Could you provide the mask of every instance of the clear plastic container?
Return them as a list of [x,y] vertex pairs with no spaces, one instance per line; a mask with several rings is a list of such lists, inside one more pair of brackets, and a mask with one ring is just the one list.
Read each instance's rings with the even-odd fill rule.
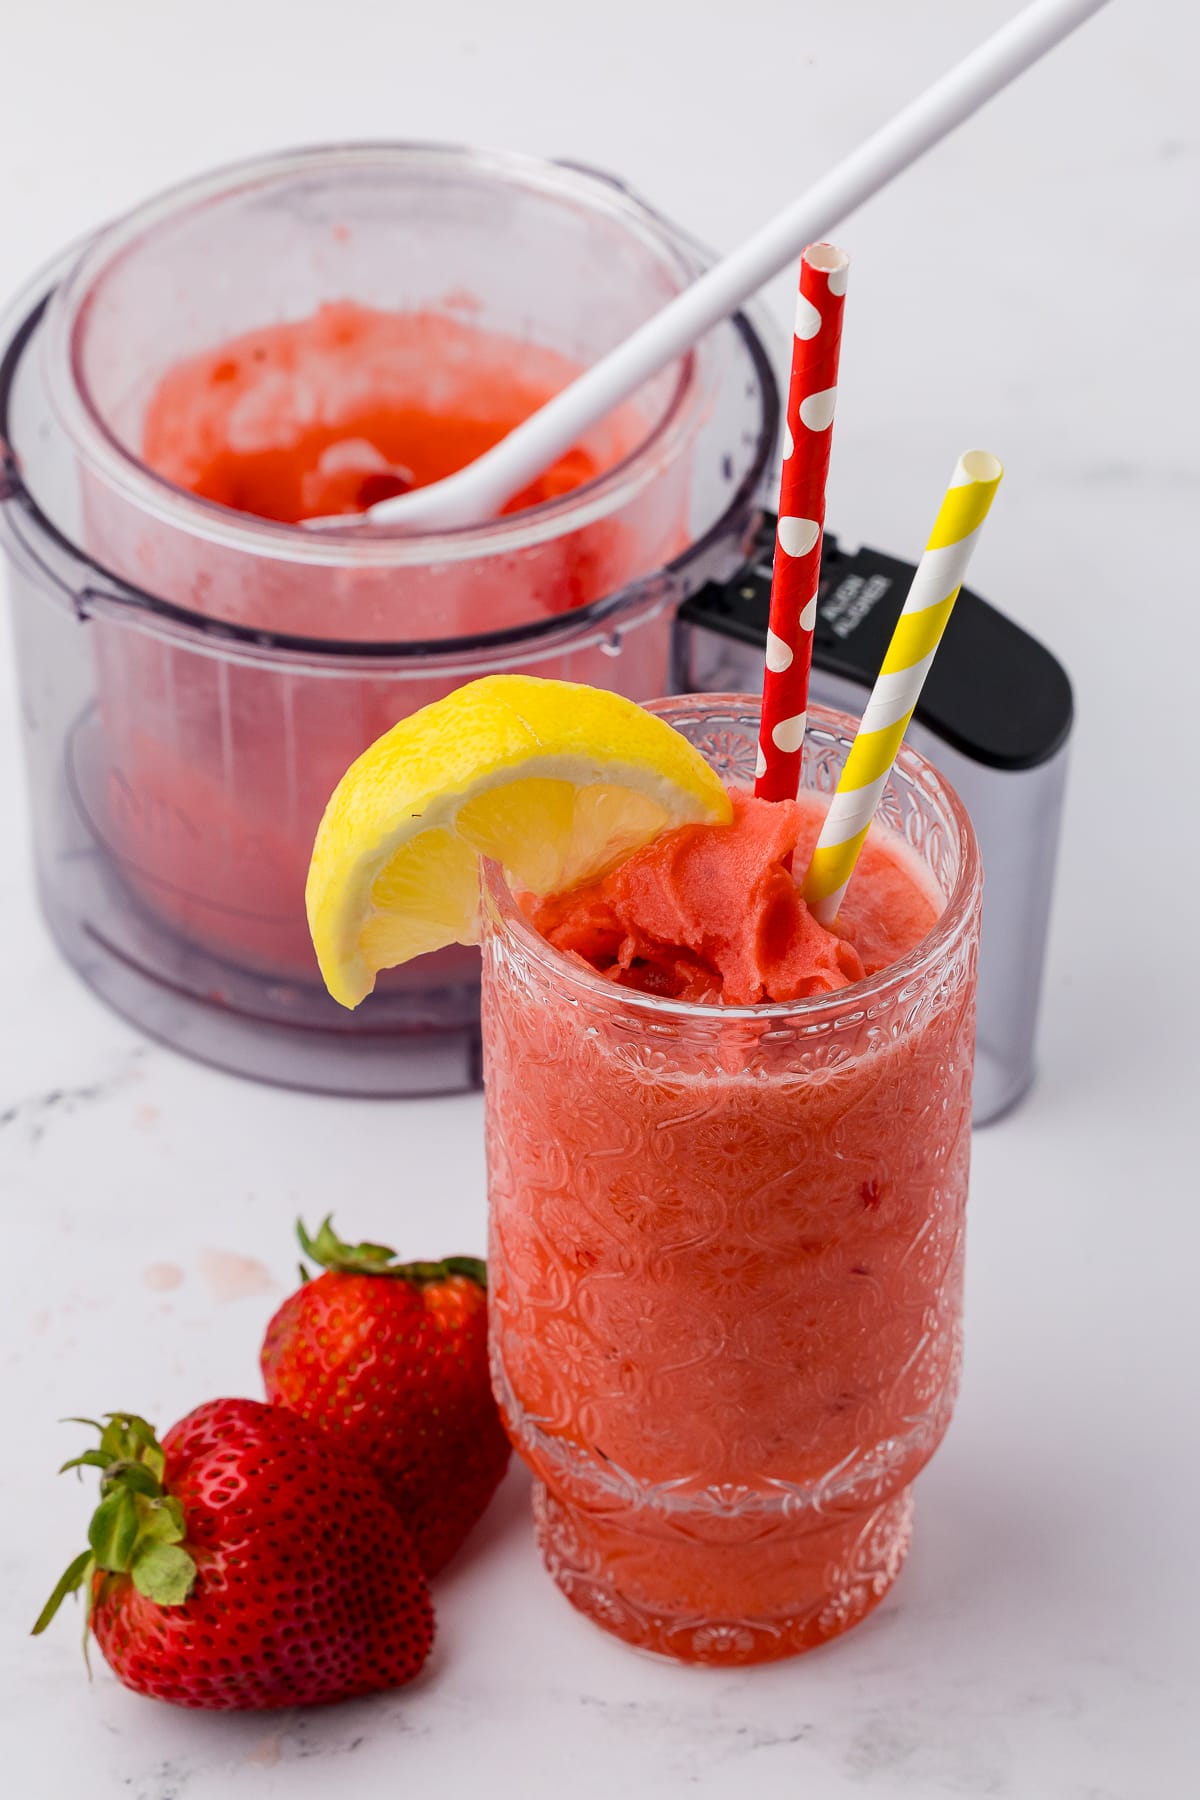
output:
[[159,478],[141,460],[141,426],[154,386],[173,363],[258,325],[308,316],[325,300],[463,316],[578,364],[591,362],[696,276],[704,254],[620,185],[590,171],[513,156],[427,146],[384,145],[310,150],[224,170],[157,198],[61,261],[13,309],[0,362],[1,536],[10,567],[40,894],[48,921],[67,958],[97,992],[146,1030],[182,1050],[244,1074],[327,1091],[384,1094],[457,1090],[478,1080],[478,955],[456,950],[393,973],[361,1016],[339,1010],[320,986],[303,917],[303,881],[316,820],[344,767],[395,720],[483,672],[513,668],[612,687],[639,700],[668,689],[675,610],[704,580],[733,570],[757,520],[757,491],[774,449],[779,399],[760,337],[744,315],[731,320],[627,403],[637,429],[613,467],[565,497],[479,527],[412,538],[356,529],[319,535],[219,507]]

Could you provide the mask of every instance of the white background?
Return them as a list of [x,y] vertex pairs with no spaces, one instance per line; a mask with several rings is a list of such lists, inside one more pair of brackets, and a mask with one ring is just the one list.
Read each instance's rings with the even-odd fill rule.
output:
[[[915,1552],[893,1596],[861,1631],[802,1663],[731,1675],[644,1662],[573,1616],[536,1568],[522,1477],[512,1476],[474,1544],[438,1587],[441,1641],[429,1674],[413,1691],[320,1714],[235,1719],[188,1716],[126,1696],[104,1671],[87,1687],[70,1618],[36,1644],[23,1635],[55,1576],[83,1540],[85,1494],[51,1471],[76,1444],[59,1415],[130,1405],[164,1424],[215,1392],[255,1392],[255,1353],[265,1319],[292,1278],[289,1219],[336,1203],[343,1224],[420,1255],[483,1248],[484,1195],[478,1100],[365,1105],[303,1098],[237,1083],[146,1045],[88,996],[55,957],[34,908],[8,643],[0,645],[0,1194],[4,1210],[0,1355],[6,1377],[0,1499],[0,1755],[13,1796],[210,1800],[219,1795],[415,1794],[596,1795],[1015,1795],[1041,1800],[1158,1800],[1195,1791],[1184,1718],[1197,1694],[1197,1228],[1194,878],[1198,288],[1196,88],[1200,14],[1184,0],[1121,0],[839,233],[853,256],[829,521],[844,537],[914,554],[955,453],[972,442],[996,449],[1009,469],[972,581],[1052,645],[1073,673],[1080,712],[1035,1092],[1019,1112],[976,1138],[965,1386],[955,1428],[919,1488]],[[281,144],[370,136],[461,139],[589,160],[618,172],[701,237],[728,248],[1014,8],[1002,0],[614,0],[586,9],[527,0],[368,4],[368,0],[105,0],[7,1],[0,38],[0,290],[10,291],[66,241],[155,188],[209,165]],[[770,290],[781,325],[791,316],[791,276]]]

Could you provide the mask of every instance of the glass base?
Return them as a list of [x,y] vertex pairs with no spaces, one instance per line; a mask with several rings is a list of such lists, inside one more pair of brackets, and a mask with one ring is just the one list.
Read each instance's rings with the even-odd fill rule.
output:
[[534,1482],[533,1505],[536,1536],[547,1569],[570,1603],[599,1626],[639,1649],[690,1663],[726,1666],[772,1661],[806,1652],[856,1626],[880,1603],[897,1577],[911,1541],[912,1491],[908,1486],[876,1506],[802,1522],[791,1517],[750,1536],[735,1529],[722,1541],[708,1516],[702,1537],[683,1518],[666,1527],[661,1516],[642,1520],[630,1509],[593,1509],[560,1501],[540,1482]]

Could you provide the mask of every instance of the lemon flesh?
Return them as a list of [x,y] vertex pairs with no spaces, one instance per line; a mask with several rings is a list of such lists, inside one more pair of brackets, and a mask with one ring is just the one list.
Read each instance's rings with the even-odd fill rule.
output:
[[732,808],[720,781],[695,748],[669,725],[623,697],[577,684],[517,675],[483,677],[399,722],[352,764],[331,798],[316,836],[305,893],[309,924],[323,978],[333,998],[352,1008],[371,992],[379,971],[448,945],[479,941],[479,857],[495,858],[515,886],[540,894],[579,885],[663,831],[687,823],[728,823]]

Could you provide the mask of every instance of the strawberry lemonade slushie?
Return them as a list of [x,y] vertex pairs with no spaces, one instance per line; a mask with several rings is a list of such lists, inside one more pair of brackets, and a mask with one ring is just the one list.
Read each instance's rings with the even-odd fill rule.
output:
[[[798,890],[852,726],[814,711],[804,777],[822,788],[791,805],[735,796],[733,825],[689,825],[663,835],[582,889],[519,902],[493,869],[485,902],[485,1041],[490,1189],[493,1359],[500,1400],[515,1444],[535,1473],[538,1532],[549,1570],[575,1606],[629,1642],[696,1662],[751,1662],[802,1652],[858,1622],[892,1585],[909,1543],[912,1481],[946,1431],[958,1379],[980,876],[970,827],[953,796],[913,751],[901,753],[885,822],[874,826],[833,932],[810,917]],[[661,706],[735,788],[752,767],[758,712],[704,699]]]

